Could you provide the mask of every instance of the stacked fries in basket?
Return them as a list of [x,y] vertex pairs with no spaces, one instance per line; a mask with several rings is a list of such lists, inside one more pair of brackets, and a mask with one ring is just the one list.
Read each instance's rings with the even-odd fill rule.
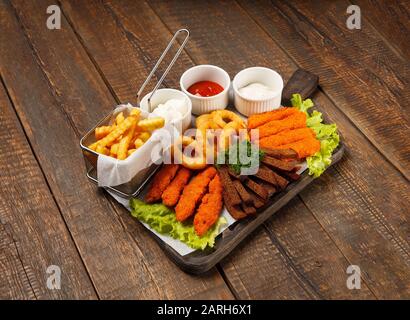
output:
[[141,119],[141,110],[134,107],[126,118],[123,112],[117,114],[112,125],[103,126],[95,128],[95,137],[97,141],[88,146],[88,148],[98,153],[105,155],[110,156],[119,160],[124,160],[144,144],[151,136],[151,132],[164,126],[165,122],[163,118],[159,117],[147,119]]

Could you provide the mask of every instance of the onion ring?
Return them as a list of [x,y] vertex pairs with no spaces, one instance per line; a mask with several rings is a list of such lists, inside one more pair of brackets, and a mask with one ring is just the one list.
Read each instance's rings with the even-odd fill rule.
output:
[[[214,122],[221,128],[225,128],[226,125],[231,122],[234,121],[240,124],[241,128],[245,128],[245,124],[242,118],[233,112],[228,110],[217,110],[210,113],[213,117]],[[225,119],[229,120],[227,123]]]
[[[205,168],[207,165],[206,157],[205,157],[203,149],[200,143],[194,139],[190,137],[186,136],[182,136],[178,138],[175,148],[175,144],[172,149],[174,160],[177,159],[185,167],[192,170],[197,170]],[[185,146],[193,149],[195,156],[188,155],[187,156],[183,150]],[[181,148],[178,147],[181,146]]]

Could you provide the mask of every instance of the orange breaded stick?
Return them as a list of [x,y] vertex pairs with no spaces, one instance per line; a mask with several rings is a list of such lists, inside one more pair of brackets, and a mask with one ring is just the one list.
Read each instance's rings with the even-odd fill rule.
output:
[[291,149],[295,150],[298,154],[298,156],[300,159],[308,157],[313,155],[320,150],[321,144],[320,146],[320,141],[313,137],[309,137],[302,140],[295,142],[275,147],[278,149]]
[[203,198],[201,204],[198,209],[195,215],[193,224],[195,231],[198,236],[203,236],[217,221],[220,215],[221,210],[223,205],[222,194],[222,186],[221,181],[217,173],[209,184],[209,191]]
[[281,120],[299,111],[295,108],[284,107],[286,108],[282,108],[275,110],[258,114],[251,115],[248,119],[248,129],[253,129],[265,124],[266,123],[275,120]]
[[278,133],[278,134],[265,137],[259,140],[260,147],[265,148],[272,149],[280,145],[296,142],[305,138],[311,137],[315,137],[315,134],[313,130],[309,128],[298,128],[291,130],[285,130]]
[[180,197],[181,193],[185,186],[188,182],[191,175],[191,170],[188,169],[184,167],[181,167],[181,168],[178,172],[175,177],[165,190],[162,195],[162,200],[163,204],[167,206],[172,207],[176,205]]
[[149,190],[145,197],[145,201],[148,203],[158,202],[161,198],[162,194],[168,185],[169,185],[176,174],[179,167],[179,164],[165,164],[155,176]]
[[254,130],[259,130],[259,137],[260,139],[264,137],[274,135],[284,130],[288,130],[293,129],[302,128],[306,127],[306,115],[301,112],[297,112],[286,118],[281,120],[274,120],[269,122],[264,125],[259,127]]
[[195,211],[195,208],[206,192],[209,183],[217,173],[215,167],[209,167],[201,172],[192,179],[185,187],[176,207],[175,206],[176,219],[179,221],[183,221],[190,217]]

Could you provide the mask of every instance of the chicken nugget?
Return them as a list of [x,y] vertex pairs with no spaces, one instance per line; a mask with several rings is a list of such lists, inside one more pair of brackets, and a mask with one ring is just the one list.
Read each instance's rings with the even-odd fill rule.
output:
[[201,204],[198,209],[195,215],[193,224],[195,231],[198,236],[203,236],[217,221],[220,215],[222,208],[223,204],[222,195],[222,186],[221,181],[217,173],[209,184],[209,191],[203,198]]
[[196,205],[201,201],[202,197],[206,193],[208,185],[213,178],[217,173],[215,167],[209,167],[204,170],[191,179],[191,181],[186,185],[178,202],[175,208],[176,218],[179,221],[183,221],[190,217],[190,216],[194,214]]
[[188,182],[192,171],[184,167],[181,167],[181,168],[178,172],[175,177],[165,190],[162,195],[162,200],[163,204],[167,206],[172,207],[176,205],[180,197],[181,193],[185,186]]
[[175,176],[179,167],[179,164],[164,164],[160,171],[156,173],[152,183],[145,197],[145,201],[148,203],[153,203],[161,200],[162,194],[167,187]]

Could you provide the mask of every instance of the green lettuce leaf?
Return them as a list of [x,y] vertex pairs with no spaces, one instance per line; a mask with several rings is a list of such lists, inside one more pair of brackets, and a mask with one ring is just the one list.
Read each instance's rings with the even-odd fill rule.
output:
[[324,124],[322,114],[316,110],[309,114],[308,109],[314,106],[314,105],[311,99],[307,99],[303,101],[300,94],[293,94],[291,100],[292,106],[305,113],[307,117],[307,126],[313,130],[316,134],[317,139],[321,142],[321,150],[306,159],[310,175],[313,175],[315,178],[321,175],[331,163],[332,152],[337,148],[340,139],[337,130],[336,124]]
[[133,197],[130,201],[131,212],[132,216],[147,224],[156,231],[162,234],[168,235],[175,239],[179,240],[193,248],[203,250],[208,246],[213,247],[215,243],[215,239],[221,227],[227,223],[226,219],[221,216],[217,222],[204,236],[200,237],[196,234],[192,223],[186,224],[180,222],[176,220],[174,211],[162,204],[147,204],[140,200]]

